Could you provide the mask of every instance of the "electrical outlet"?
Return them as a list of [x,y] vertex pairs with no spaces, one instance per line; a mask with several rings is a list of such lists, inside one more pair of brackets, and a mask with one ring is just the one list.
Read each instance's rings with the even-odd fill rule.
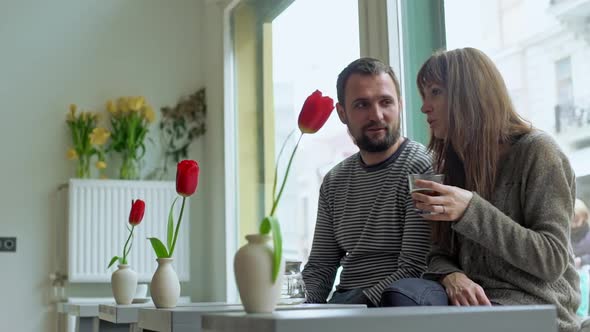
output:
[[0,237],[0,252],[16,252],[16,241],[17,243],[16,237]]

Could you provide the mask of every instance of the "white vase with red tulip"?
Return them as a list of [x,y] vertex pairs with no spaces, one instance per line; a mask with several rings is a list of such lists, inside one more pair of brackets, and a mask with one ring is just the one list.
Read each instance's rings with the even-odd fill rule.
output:
[[126,264],[119,264],[117,270],[112,273],[111,280],[112,292],[114,297],[117,304],[124,305],[131,304],[137,289],[138,278],[137,273]]
[[151,297],[156,308],[172,308],[176,307],[180,294],[181,288],[177,274],[172,265],[173,258],[157,258],[158,266],[152,278],[150,285],[150,291]]
[[111,276],[111,284],[113,295],[117,304],[131,304],[137,289],[138,276],[136,272],[129,267],[127,258],[128,259],[133,243],[133,236],[135,229],[141,222],[143,218],[145,210],[145,202],[140,199],[132,200],[132,203],[128,221],[131,227],[127,226],[129,234],[123,248],[122,257],[114,256],[109,263],[107,267],[111,267],[115,262],[119,262],[118,268]]
[[148,238],[157,257],[158,266],[152,278],[150,286],[150,291],[153,302],[157,308],[171,308],[176,307],[180,294],[181,288],[177,274],[172,265],[173,259],[173,254],[175,250],[183,213],[185,209],[187,198],[194,194],[197,188],[199,171],[199,167],[197,162],[193,160],[184,160],[177,164],[176,185],[177,194],[182,198],[182,204],[178,220],[175,225],[174,218],[174,207],[179,197],[173,201],[169,212],[167,230],[166,245],[159,239],[155,237]]
[[[296,144],[291,153],[283,178],[282,182],[277,181],[278,168],[279,162],[276,163],[272,194],[272,207],[269,215],[265,216],[260,225],[258,234],[251,234],[246,236],[248,243],[240,248],[234,256],[234,269],[237,286],[246,313],[268,313],[274,310],[280,298],[284,271],[284,261],[282,255],[282,239],[279,222],[275,214],[281,197],[284,190],[291,165],[303,135],[315,133],[325,124],[334,108],[334,102],[330,97],[322,95],[321,91],[317,90],[306,98],[298,119],[298,126],[300,130],[300,134]],[[291,136],[296,131],[293,131],[285,140],[279,152],[278,158],[279,160],[285,147]],[[278,192],[276,191],[278,183],[280,183]],[[272,238],[272,248],[270,242]]]

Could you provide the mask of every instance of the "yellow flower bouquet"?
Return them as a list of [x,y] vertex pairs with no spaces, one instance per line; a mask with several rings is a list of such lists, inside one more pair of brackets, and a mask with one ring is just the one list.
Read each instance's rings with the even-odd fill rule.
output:
[[77,112],[77,105],[71,103],[66,119],[66,123],[70,129],[73,146],[68,149],[67,154],[68,159],[78,161],[76,175],[79,178],[90,178],[90,165],[92,156],[97,155],[98,159],[95,165],[101,172],[107,167],[105,160],[105,154],[103,148],[111,133],[105,128],[97,127],[98,114],[91,112]]
[[111,116],[111,127],[112,125],[111,142],[108,151],[114,151],[120,154],[122,159],[122,163],[119,176],[122,179],[128,179],[135,180],[140,178],[140,160],[145,154],[145,148],[144,141],[148,130],[149,124],[155,120],[155,114],[152,108],[141,95],[136,97],[120,97],[115,101],[109,100],[106,105],[107,110]]

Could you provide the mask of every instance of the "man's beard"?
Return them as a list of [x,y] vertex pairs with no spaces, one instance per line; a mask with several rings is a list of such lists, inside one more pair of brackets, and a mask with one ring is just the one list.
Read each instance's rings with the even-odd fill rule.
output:
[[[399,126],[393,129],[388,126],[383,126],[386,130],[385,136],[381,139],[376,140],[372,139],[365,134],[366,129],[376,125],[375,123],[370,123],[362,128],[361,133],[359,137],[354,137],[354,141],[360,150],[368,152],[382,152],[387,150],[397,142],[400,137],[400,133]],[[349,130],[350,133],[350,127]]]

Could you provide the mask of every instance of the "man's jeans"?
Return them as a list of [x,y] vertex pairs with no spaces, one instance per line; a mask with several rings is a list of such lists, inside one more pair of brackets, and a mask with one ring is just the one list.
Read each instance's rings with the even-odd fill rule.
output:
[[385,289],[382,294],[380,306],[386,307],[399,306],[448,306],[448,298],[445,289],[440,283],[430,280],[414,278],[410,278],[408,279],[402,279],[395,282],[388,288]]
[[364,304],[368,307],[374,307],[375,305],[363,294],[363,289],[357,289],[345,290],[341,289],[334,292],[328,303],[335,304]]

